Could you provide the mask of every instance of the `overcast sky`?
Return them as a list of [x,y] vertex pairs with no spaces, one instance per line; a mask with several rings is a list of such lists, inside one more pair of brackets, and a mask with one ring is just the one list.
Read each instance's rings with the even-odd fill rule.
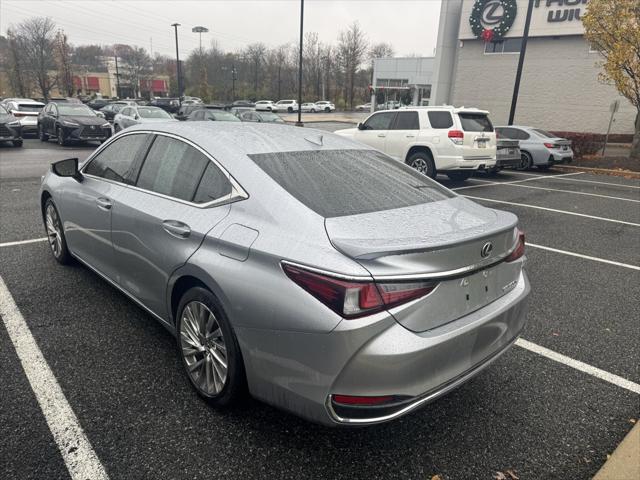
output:
[[[75,45],[93,43],[102,44],[123,43],[140,46],[170,55],[175,55],[174,33],[170,24],[176,22],[182,25],[179,29],[180,53],[185,56],[198,45],[198,36],[190,31],[197,24],[209,28],[210,32],[203,35],[203,45],[215,40],[221,49],[235,51],[253,42],[261,41],[270,46],[297,41],[299,28],[299,0],[173,0],[0,0],[0,30],[4,36],[9,25],[17,23],[31,16],[50,16],[67,34],[71,43]],[[436,42],[440,0],[305,0],[305,30],[318,32],[321,41],[335,43],[340,30],[345,29],[354,19],[358,21],[372,43],[385,42],[392,44],[397,55],[417,54],[423,56],[433,56]]]

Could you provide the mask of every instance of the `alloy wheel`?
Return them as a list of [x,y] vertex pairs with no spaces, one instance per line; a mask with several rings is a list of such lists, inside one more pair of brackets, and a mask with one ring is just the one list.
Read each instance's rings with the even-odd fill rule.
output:
[[60,257],[62,250],[62,229],[59,217],[53,204],[49,203],[46,208],[46,214],[45,218],[46,222],[46,229],[49,242],[53,254],[56,258]]
[[429,170],[427,161],[423,158],[417,158],[412,161],[410,166],[413,168],[426,175],[429,175]]
[[224,337],[217,318],[214,314],[204,303],[197,301],[190,301],[183,309],[180,324],[180,344],[181,352],[187,367],[187,371],[193,383],[206,395],[218,395],[223,389],[227,381],[228,367],[227,349]]

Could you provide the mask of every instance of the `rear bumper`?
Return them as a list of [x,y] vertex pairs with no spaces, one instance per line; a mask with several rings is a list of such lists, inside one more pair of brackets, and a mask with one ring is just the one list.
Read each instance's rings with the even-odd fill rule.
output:
[[[331,333],[321,334],[244,329],[236,329],[245,361],[250,391],[257,398],[313,421],[327,425],[367,425],[389,421],[408,413],[457,387],[483,370],[515,341],[525,326],[526,300],[530,290],[528,280],[523,270],[513,290],[483,308],[442,326],[420,333],[413,332],[403,327],[388,314],[378,314],[375,318],[343,321]],[[335,394],[355,396],[390,396],[403,399],[400,403],[385,407],[383,414],[377,407],[343,407],[332,401]]]

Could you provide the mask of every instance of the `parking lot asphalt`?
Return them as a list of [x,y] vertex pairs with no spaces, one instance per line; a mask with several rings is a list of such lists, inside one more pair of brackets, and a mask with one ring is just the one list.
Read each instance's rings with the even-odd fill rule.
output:
[[[590,479],[640,416],[640,395],[615,379],[640,383],[640,327],[636,305],[640,304],[640,181],[586,174],[564,176],[555,172],[505,172],[494,178],[481,175],[461,184],[439,176],[441,183],[487,206],[516,212],[529,241],[527,269],[532,286],[525,340],[587,365],[581,371],[571,364],[515,346],[478,377],[421,410],[390,424],[360,429],[330,429],[317,426],[253,400],[225,412],[212,409],[197,397],[180,371],[173,338],[158,323],[90,271],[77,265],[63,268],[54,261],[45,242],[6,244],[44,237],[37,197],[40,177],[52,160],[74,156],[85,159],[95,146],[62,147],[29,139],[21,149],[0,146],[0,275],[107,474],[113,479],[152,478],[346,478],[459,479],[492,479],[509,470],[522,479]],[[5,479],[69,479],[65,463],[3,323],[0,328],[0,471]]]

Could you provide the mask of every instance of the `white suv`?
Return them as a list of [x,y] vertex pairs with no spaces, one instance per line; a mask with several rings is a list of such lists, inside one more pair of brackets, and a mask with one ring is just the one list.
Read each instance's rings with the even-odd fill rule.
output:
[[405,163],[433,178],[440,172],[445,173],[453,180],[465,180],[473,175],[474,171],[494,168],[496,161],[496,136],[487,111],[472,108],[445,106],[439,107],[412,107],[375,112],[355,128],[336,131],[336,133],[364,143],[377,149],[397,160]]
[[315,101],[316,110],[319,111],[323,111],[329,113],[335,111],[336,108],[334,104],[329,101],[317,101],[316,103]]
[[275,108],[276,106],[278,112],[286,112],[291,113],[298,110],[298,104],[296,100],[280,100],[275,104]]

